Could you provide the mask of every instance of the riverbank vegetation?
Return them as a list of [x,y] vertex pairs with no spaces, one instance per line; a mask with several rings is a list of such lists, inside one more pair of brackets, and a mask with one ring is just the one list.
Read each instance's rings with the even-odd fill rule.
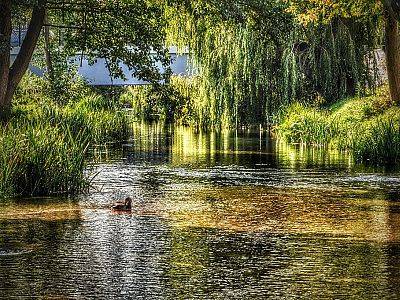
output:
[[[122,61],[135,76],[154,82],[161,80],[164,76],[158,70],[156,62],[166,67],[169,63],[165,48],[165,38],[164,7],[158,0],[140,1],[110,1],[88,0],[84,2],[80,1],[61,0],[57,1],[35,0],[16,1],[12,0],[1,0],[0,6],[0,119],[8,120],[14,102],[13,98],[17,88],[27,70],[35,52],[40,48],[44,48],[47,71],[47,75],[50,80],[57,81],[58,79],[53,72],[54,60],[54,50],[68,53],[69,57],[73,57],[79,53],[81,61],[85,55],[91,62],[100,57],[106,60],[108,69],[112,76],[123,78],[124,74],[119,66]],[[18,28],[25,27],[24,38],[13,62],[10,57],[11,40]]]
[[[0,118],[3,123],[0,132],[1,162],[0,195],[38,195],[80,192],[88,186],[83,174],[87,150],[90,145],[124,139],[128,128],[128,116],[121,112],[122,105],[132,107],[133,115],[146,121],[158,120],[205,129],[216,129],[276,125],[279,136],[289,142],[328,146],[351,152],[356,160],[378,163],[399,162],[399,143],[400,63],[398,22],[399,10],[393,1],[302,1],[292,0],[270,1],[259,0],[237,1],[192,0],[188,1],[107,1],[89,0],[83,7],[79,1],[6,1],[0,3]],[[121,62],[134,76],[149,82],[152,86],[127,88],[119,99],[111,98],[90,89],[70,74],[71,57],[76,61],[103,59],[112,77],[124,78]],[[190,64],[187,77],[170,76],[167,46],[175,45],[182,52],[188,48]],[[28,20],[26,36],[13,64],[10,57],[12,31],[22,18]],[[46,70],[43,78],[23,77],[35,52],[39,56]],[[382,88],[377,51],[384,47],[387,59],[388,88]],[[163,66],[167,71],[161,73],[158,66]]]
[[151,119],[155,116],[181,124],[188,124],[204,128],[235,128],[248,125],[273,123],[281,108],[295,101],[311,103],[321,97],[330,104],[349,96],[364,95],[378,84],[376,55],[374,51],[381,35],[379,24],[380,20],[373,15],[369,18],[337,18],[329,22],[303,25],[298,22],[295,14],[288,10],[289,6],[283,1],[266,2],[253,0],[245,3],[230,1],[219,3],[204,0],[177,2],[167,8],[168,23],[167,30],[167,45],[177,45],[182,51],[188,47],[190,53],[191,67],[188,71],[189,77],[172,78],[170,88],[171,94],[163,97],[161,101],[155,101],[161,95],[156,89],[156,96],[153,89],[139,87],[131,90],[127,97],[135,109],[136,114],[144,119]]
[[[219,4],[207,0],[179,2],[167,8],[169,23],[167,34],[169,44],[189,48],[192,67],[192,76],[171,78],[169,92],[163,95],[151,88],[131,88],[124,96],[124,100],[131,104],[137,117],[147,120],[158,119],[207,129],[236,128],[244,126],[275,124],[280,137],[290,142],[333,147],[351,152],[356,160],[384,164],[398,161],[400,149],[398,145],[399,118],[398,101],[393,90],[393,70],[388,69],[389,82],[387,87],[380,87],[385,80],[381,75],[383,66],[379,61],[379,48],[385,39],[387,55],[393,48],[389,49],[388,22],[393,21],[394,7],[367,2],[363,7],[339,1],[329,15],[323,15],[331,4],[317,1],[290,1],[276,2],[250,1],[246,4],[227,1]],[[395,63],[395,57],[387,57],[390,63]]]
[[37,196],[57,194],[74,194],[82,192],[88,187],[89,179],[84,175],[84,171],[87,166],[87,154],[89,147],[99,143],[111,142],[124,140],[129,129],[127,117],[120,109],[117,102],[92,91],[79,81],[70,84],[69,89],[70,101],[61,103],[57,99],[50,97],[49,87],[46,80],[28,74],[23,80],[16,93],[11,118],[0,130],[0,196],[23,195]]
[[400,162],[400,108],[391,101],[387,86],[380,88],[374,96],[349,98],[324,108],[312,107],[308,105],[297,103],[291,105],[283,112],[277,131],[279,137],[290,143],[298,143],[319,146],[325,146],[350,152],[356,161],[361,162],[385,164]]

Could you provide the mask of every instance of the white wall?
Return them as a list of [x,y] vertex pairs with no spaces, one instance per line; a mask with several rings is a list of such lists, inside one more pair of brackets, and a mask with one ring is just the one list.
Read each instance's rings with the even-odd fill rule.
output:
[[[78,66],[78,73],[89,82],[90,85],[142,85],[147,83],[136,78],[132,76],[132,72],[128,68],[127,66],[121,63],[120,66],[124,73],[126,80],[118,79],[114,79],[111,77],[107,68],[106,61],[103,59],[99,59],[92,65],[90,65],[87,59],[83,57],[82,62],[80,56],[76,56],[72,62]],[[188,64],[188,57],[186,54],[182,55],[171,54],[172,60],[171,68],[174,75],[178,75],[185,76],[189,75],[188,72],[189,65]],[[165,69],[158,63],[158,68],[162,71]]]

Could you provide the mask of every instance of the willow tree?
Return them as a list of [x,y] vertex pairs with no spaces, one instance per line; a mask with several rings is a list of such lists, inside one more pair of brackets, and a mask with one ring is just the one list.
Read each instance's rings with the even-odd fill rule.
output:
[[375,23],[369,20],[357,21],[350,19],[346,22],[335,22],[333,18],[316,26],[305,26],[295,20],[300,14],[293,14],[293,4],[283,0],[180,0],[170,2],[168,35],[173,44],[188,46],[198,71],[194,94],[197,99],[193,102],[196,110],[210,120],[209,125],[220,125],[221,121],[231,126],[266,123],[284,106],[295,100],[312,102],[320,94],[318,98],[330,103],[347,96],[363,91],[373,83],[369,73],[370,64],[363,58],[373,49],[374,43],[370,40]]
[[168,37],[171,43],[188,47],[197,71],[195,90],[196,99],[192,102],[200,117],[200,124],[206,126],[236,126],[248,124],[258,124],[267,122],[269,117],[281,104],[281,81],[282,77],[281,60],[287,41],[287,33],[293,30],[291,16],[285,10],[286,6],[279,1],[261,0],[236,1],[202,0],[181,1],[171,1],[168,17],[169,23]]
[[[28,68],[43,28],[48,27],[58,28],[62,33],[62,46],[74,54],[78,53],[93,59],[100,58],[105,58],[110,71],[114,76],[124,77],[119,66],[121,62],[127,65],[136,77],[153,81],[157,81],[161,79],[156,63],[161,62],[165,65],[169,64],[164,45],[164,7],[161,0],[126,0],[122,1],[84,0],[0,0],[0,115],[2,119],[7,118],[11,110],[13,95],[18,85]],[[13,30],[13,25],[18,22],[22,15],[28,18],[27,32],[15,61],[11,65],[10,58],[10,41]],[[157,55],[150,55],[154,50]]]
[[380,18],[384,27],[385,35],[385,47],[389,84],[391,97],[393,101],[400,105],[400,43],[399,28],[400,4],[400,0],[334,0],[330,1],[320,0],[284,0],[290,7],[290,11],[296,15],[298,19],[302,24],[315,23],[325,23],[330,22],[336,18],[346,19],[355,18],[363,20],[373,18]]

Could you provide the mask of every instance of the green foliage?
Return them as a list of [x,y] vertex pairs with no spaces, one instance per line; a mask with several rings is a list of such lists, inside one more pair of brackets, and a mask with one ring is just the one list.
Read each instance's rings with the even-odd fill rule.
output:
[[347,96],[365,94],[367,87],[374,88],[376,83],[376,77],[377,65],[374,51],[376,43],[376,38],[379,34],[376,28],[378,23],[374,20],[361,22],[354,20],[341,20],[337,19],[326,25],[310,25],[303,30],[298,30],[292,34],[292,46],[286,49],[283,56],[284,96],[286,104],[295,99],[307,102],[313,101],[319,94],[326,102],[318,104],[330,104]]
[[328,1],[324,0],[284,0],[289,6],[289,11],[294,14],[301,23],[306,24],[315,22],[318,23],[328,23],[333,19],[338,17],[349,18],[367,19],[373,16],[379,15],[383,11],[382,2],[394,2],[396,1],[356,0],[332,0]]
[[65,0],[56,1],[34,0],[15,1],[11,0],[12,24],[26,26],[31,21],[36,21],[41,28],[43,25],[41,20],[29,20],[34,16],[33,11],[40,9],[46,12],[46,19],[44,23],[50,24],[49,46],[54,66],[54,74],[50,75],[55,78],[53,89],[55,93],[61,93],[69,79],[58,76],[66,73],[58,74],[58,63],[67,63],[66,58],[78,55],[87,57],[92,63],[98,58],[104,58],[111,74],[116,77],[125,78],[120,66],[122,61],[136,77],[154,82],[168,77],[168,72],[161,75],[156,63],[161,63],[165,66],[169,66],[169,59],[165,45],[165,9],[164,0],[146,0],[140,1],[134,0],[114,1],[92,0]]
[[400,116],[398,112],[394,119],[388,117],[376,119],[378,120],[368,126],[368,131],[358,139],[355,139],[354,146],[355,157],[360,161],[372,162],[381,164],[396,163],[400,163]]
[[49,195],[57,193],[74,194],[83,191],[87,186],[87,181],[83,173],[85,166],[85,157],[88,145],[88,139],[84,131],[74,135],[68,125],[62,124],[54,126],[44,121],[33,124],[28,121],[14,120],[0,131],[0,170],[0,196],[17,195]]
[[77,72],[77,68],[73,65],[68,62],[67,54],[62,51],[58,49],[54,49],[51,53],[52,67],[52,73],[46,72],[47,78],[47,91],[50,97],[60,105],[64,105],[72,101],[77,101],[89,92],[87,86],[84,81]]
[[361,98],[351,98],[331,106],[329,110],[321,110],[294,103],[286,109],[277,130],[278,136],[291,143],[300,143],[327,146],[341,150],[349,150],[357,161],[382,164],[399,162],[400,156],[400,109],[392,106],[388,99],[386,87],[379,89],[377,95]]
[[170,22],[168,33],[170,43],[189,47],[193,61],[195,71],[198,75],[194,83],[189,85],[197,90],[192,92],[197,97],[191,100],[197,107],[196,111],[203,111],[200,115],[202,125],[207,124],[216,127],[236,126],[254,123],[264,123],[282,101],[281,95],[282,91],[281,79],[280,56],[284,46],[286,33],[292,31],[292,23],[289,16],[284,11],[284,7],[277,2],[251,1],[246,4],[230,1],[225,2],[217,1],[189,1],[182,5],[176,4],[169,8],[168,15]]
[[[188,102],[181,107],[177,106],[177,110],[188,112],[187,119],[197,122],[197,126],[226,127],[271,123],[271,117],[279,113],[280,109],[296,100],[305,103],[329,104],[348,96],[364,94],[367,88],[374,89],[375,79],[376,62],[373,53],[380,31],[376,28],[379,21],[375,17],[359,19],[355,18],[341,19],[330,18],[330,22],[305,26],[298,24],[293,13],[283,1],[271,1],[253,0],[244,2],[232,1],[200,0],[202,1],[180,1],[170,4],[167,10],[169,25],[167,32],[168,43],[189,48],[196,75],[191,83],[187,78],[175,83],[175,89],[184,91],[183,98]],[[194,90],[186,93],[187,88]],[[146,101],[144,96],[141,107]]]
[[192,78],[176,77],[172,77],[168,86],[143,86],[129,87],[125,93],[121,96],[120,100],[122,104],[130,106],[132,109],[136,118],[146,121],[156,121],[174,122],[180,125],[188,125],[196,127],[209,127],[212,121],[208,114],[209,112],[201,105],[204,103],[200,97],[197,77]]
[[327,121],[327,113],[318,111],[312,108],[304,106],[298,103],[294,103],[287,108],[284,118],[279,127],[279,133],[280,137],[285,139],[288,143],[299,143],[321,145],[329,142],[332,137],[333,126]]
[[120,110],[117,102],[90,91],[87,87],[80,91],[81,95],[71,99],[68,104],[62,105],[50,97],[48,82],[43,79],[32,76],[26,76],[19,87],[16,96],[16,103],[11,120],[0,129],[0,196],[21,195],[75,194],[84,191],[88,186],[88,180],[84,173],[88,147],[97,143],[121,141],[126,138],[129,127],[126,115]]
[[52,98],[49,92],[50,87],[45,79],[39,78],[32,75],[27,75],[22,81],[17,91],[15,99],[16,106],[14,109],[14,116],[20,119],[24,119],[34,123],[41,123],[43,120],[51,124],[67,124],[73,133],[78,133],[85,127],[85,135],[90,137],[90,141],[94,143],[98,143],[117,140],[123,140],[126,136],[129,129],[127,117],[123,112],[116,99],[103,96],[90,90],[90,88],[84,85],[79,80],[76,84],[68,83],[72,88],[77,91],[70,99],[67,104],[63,105],[56,99]]

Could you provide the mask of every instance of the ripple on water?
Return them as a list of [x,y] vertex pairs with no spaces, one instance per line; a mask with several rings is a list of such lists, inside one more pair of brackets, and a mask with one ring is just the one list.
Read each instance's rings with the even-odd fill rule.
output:
[[[133,139],[113,156],[89,171],[100,174],[94,179],[91,193],[68,205],[55,202],[5,206],[0,208],[0,298],[116,299],[275,299],[322,298],[393,299],[400,297],[400,235],[399,174],[354,172],[346,156],[334,155],[290,147],[277,146],[263,135],[252,135],[245,133],[197,134],[187,129],[179,129],[173,134],[161,126],[136,129]],[[112,214],[109,207],[112,202],[129,195],[135,198],[132,214]],[[110,151],[99,151],[99,155],[112,156]]]
[[34,251],[32,250],[26,250],[8,249],[0,249],[0,257],[4,257],[17,256],[27,254],[29,254]]

